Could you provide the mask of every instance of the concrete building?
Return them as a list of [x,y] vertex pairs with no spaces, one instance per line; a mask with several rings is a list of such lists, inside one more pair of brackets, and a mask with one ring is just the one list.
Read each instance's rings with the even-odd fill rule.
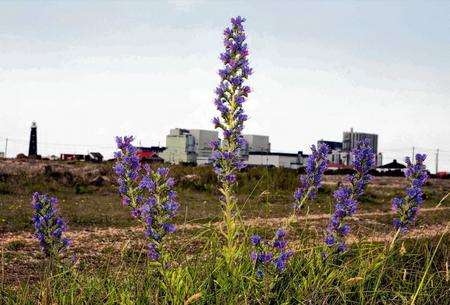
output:
[[270,152],[271,147],[270,146],[269,136],[257,135],[252,135],[246,134],[248,135],[243,135],[244,139],[247,141],[247,145],[245,149],[244,150],[249,153],[252,152]]
[[0,152],[0,158],[5,158],[5,153],[4,152]]
[[341,150],[331,150],[331,151],[328,156],[328,160],[330,163],[337,164],[348,164],[348,163],[350,159],[350,154],[349,152],[345,152]]
[[202,165],[207,164],[211,162],[212,150],[209,142],[218,140],[218,132],[213,130],[187,129],[176,128],[170,130],[170,134],[166,136],[166,149],[158,155],[167,162],[174,164],[178,164],[182,163]]
[[165,161],[174,164],[178,164],[182,163],[189,164],[196,164],[195,140],[193,135],[186,129],[175,128],[170,130],[170,134],[166,136],[166,149],[160,155]]
[[321,139],[317,142],[317,146],[320,146],[321,144],[325,144],[329,147],[331,151],[335,151],[334,150],[338,151],[342,150],[342,142],[333,141],[329,141]]
[[307,156],[300,151],[297,154],[293,153],[266,152],[249,152],[248,159],[246,163],[251,166],[268,166],[288,168],[293,169],[297,169],[301,167],[305,162]]
[[372,134],[359,132],[355,132],[352,127],[349,132],[344,132],[343,134],[342,149],[344,151],[350,151],[356,147],[357,142],[368,138],[370,145],[375,153],[376,155],[378,152],[378,135],[376,134]]
[[218,141],[218,132],[213,130],[190,129],[189,132],[194,138],[194,149],[196,156],[196,161],[197,165],[202,165],[211,163],[212,150],[210,146],[211,141]]
[[[344,165],[349,166],[351,165],[353,160],[354,160],[354,156],[352,152],[348,151],[332,150],[328,156],[328,159],[330,163],[335,164],[340,164]],[[381,166],[382,164],[382,153],[379,153],[375,155],[375,167]]]

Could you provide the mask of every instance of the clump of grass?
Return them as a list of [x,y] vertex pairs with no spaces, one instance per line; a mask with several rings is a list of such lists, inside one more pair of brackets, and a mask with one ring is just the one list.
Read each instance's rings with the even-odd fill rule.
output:
[[[131,260],[124,257],[117,266],[113,267],[106,263],[96,268],[84,267],[73,268],[53,275],[51,286],[43,279],[31,285],[23,282],[17,288],[5,287],[0,294],[0,304],[28,304],[32,303],[51,304],[182,304],[192,297],[191,304],[368,304],[372,303],[409,304],[416,293],[416,304],[444,304],[450,295],[445,277],[445,260],[448,256],[450,238],[449,234],[443,235],[439,246],[439,239],[427,240],[405,241],[406,252],[402,255],[392,254],[387,259],[376,298],[372,300],[379,271],[374,265],[378,256],[384,251],[384,244],[363,243],[355,245],[345,253],[345,260],[339,264],[323,260],[322,255],[325,246],[321,246],[305,249],[292,257],[289,265],[284,273],[265,276],[266,281],[258,281],[252,276],[253,264],[250,257],[245,257],[236,272],[239,278],[225,276],[221,269],[222,261],[216,256],[221,250],[219,234],[208,236],[209,244],[189,259],[181,252],[174,252],[174,258],[179,264],[173,275],[172,297],[167,295],[166,288],[155,282],[156,269],[143,268],[147,259],[145,255],[135,257]],[[248,246],[243,250],[250,251]]]

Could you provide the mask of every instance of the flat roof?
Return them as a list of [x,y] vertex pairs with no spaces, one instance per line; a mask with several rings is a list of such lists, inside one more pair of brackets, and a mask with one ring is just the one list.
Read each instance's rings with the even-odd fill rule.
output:
[[299,154],[297,153],[291,153],[273,152],[249,152],[249,155],[272,155],[285,156],[298,157]]

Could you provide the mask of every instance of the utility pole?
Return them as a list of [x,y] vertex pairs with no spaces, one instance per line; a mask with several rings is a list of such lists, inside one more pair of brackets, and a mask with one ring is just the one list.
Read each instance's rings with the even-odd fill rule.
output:
[[415,158],[415,148],[413,145],[412,150],[412,154],[411,161],[414,162]]
[[4,155],[5,159],[7,158],[7,154],[8,142],[8,138],[6,138],[5,143],[5,153],[4,151],[5,157]]
[[439,149],[438,148],[436,152],[435,167],[436,165],[435,171],[436,169],[436,174],[438,173],[438,169],[439,153]]

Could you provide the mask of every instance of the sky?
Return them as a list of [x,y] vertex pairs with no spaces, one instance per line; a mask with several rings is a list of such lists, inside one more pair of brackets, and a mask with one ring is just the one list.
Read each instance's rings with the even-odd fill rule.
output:
[[111,157],[115,135],[135,135],[140,145],[165,145],[165,135],[174,127],[212,129],[211,119],[215,116],[214,89],[218,85],[219,54],[223,51],[222,32],[232,16],[244,16],[250,54],[249,60],[254,71],[248,82],[253,90],[245,107],[249,117],[244,133],[269,135],[273,151],[288,152],[309,151],[309,146],[321,139],[341,141],[343,132],[353,127],[355,131],[379,134],[379,150],[384,153],[384,163],[412,155],[412,147],[429,155],[427,165],[434,173],[436,148],[440,149],[438,170],[450,170],[450,2],[418,1],[155,1],[117,2],[113,1],[0,1],[0,151],[4,150],[8,138],[8,157],[21,152],[27,153],[29,132],[32,121],[38,124],[38,152],[43,155],[76,152],[99,151]]

